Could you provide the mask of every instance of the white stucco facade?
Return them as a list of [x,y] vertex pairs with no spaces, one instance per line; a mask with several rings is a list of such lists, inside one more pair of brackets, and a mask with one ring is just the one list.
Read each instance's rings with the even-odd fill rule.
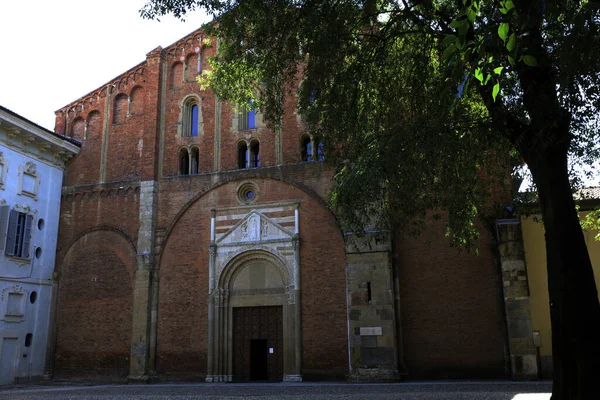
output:
[[53,277],[58,229],[62,180],[65,163],[79,151],[78,143],[53,133],[0,106],[0,333],[0,385],[39,379],[43,377],[53,288]]

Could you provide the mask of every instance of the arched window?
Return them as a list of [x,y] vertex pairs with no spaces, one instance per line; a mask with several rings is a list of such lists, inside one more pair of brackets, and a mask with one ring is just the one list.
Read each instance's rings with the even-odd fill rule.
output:
[[179,175],[190,175],[190,171],[189,152],[187,148],[183,148],[180,150],[179,157]]
[[191,174],[198,174],[199,168],[199,150],[197,147],[193,147],[191,151]]
[[260,148],[259,141],[257,140],[253,140],[250,144],[250,168],[256,168],[260,167]]
[[102,125],[102,121],[100,113],[97,111],[93,111],[89,113],[87,120],[85,132],[85,137],[89,139],[92,138],[96,138],[100,136]]
[[126,94],[121,93],[116,96],[114,101],[113,124],[121,124],[125,122],[127,112],[128,108],[128,98]]
[[171,70],[170,79],[170,88],[173,89],[177,89],[181,87],[181,84],[183,80],[183,65],[181,62],[177,62],[172,66]]
[[241,169],[248,168],[248,150],[247,145],[245,142],[241,141],[238,144],[238,168]]
[[83,139],[84,135],[85,124],[83,119],[81,117],[77,117],[73,122],[71,128],[71,132],[70,137],[80,140]]
[[198,103],[198,99],[194,97],[191,97],[184,101],[182,109],[182,125],[181,136],[198,136],[199,132],[199,124],[200,108]]
[[313,160],[312,153],[312,143],[309,135],[303,135],[301,138],[301,161],[311,161]]

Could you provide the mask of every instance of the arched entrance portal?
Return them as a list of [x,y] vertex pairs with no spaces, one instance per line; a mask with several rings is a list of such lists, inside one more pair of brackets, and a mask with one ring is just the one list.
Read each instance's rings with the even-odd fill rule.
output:
[[208,371],[206,380],[210,382],[255,381],[301,381],[301,356],[298,234],[283,227],[256,210],[252,210],[225,234],[213,237],[210,254],[209,312],[208,341]]

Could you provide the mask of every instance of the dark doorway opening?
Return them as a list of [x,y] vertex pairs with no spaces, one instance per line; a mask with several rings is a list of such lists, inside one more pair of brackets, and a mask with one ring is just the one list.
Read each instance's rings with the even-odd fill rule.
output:
[[268,356],[267,339],[255,339],[251,340],[250,353],[250,380],[255,381],[266,381],[268,378],[268,365],[267,361],[268,359],[267,354]]

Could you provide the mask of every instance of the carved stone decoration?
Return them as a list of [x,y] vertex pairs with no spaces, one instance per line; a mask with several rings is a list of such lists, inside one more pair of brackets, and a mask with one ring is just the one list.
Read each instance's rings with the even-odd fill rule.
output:
[[[302,346],[300,326],[301,306],[298,295],[300,289],[299,254],[299,246],[294,247],[294,243],[299,241],[299,236],[289,229],[289,221],[293,218],[295,210],[287,204],[281,205],[261,205],[263,212],[253,209],[245,214],[240,213],[240,208],[217,210],[213,216],[218,223],[232,223],[224,233],[217,233],[211,246],[209,278],[209,293],[210,299],[208,325],[208,353],[206,382],[230,382],[232,377],[235,347],[234,323],[232,317],[234,310],[239,307],[260,307],[265,306],[280,307],[283,317],[282,326],[284,346],[283,355],[283,381],[302,381],[300,356]],[[257,280],[248,281],[249,269],[256,271],[267,271],[268,278],[263,281]],[[269,212],[274,218],[268,218]]]
[[5,300],[6,295],[8,292],[13,293],[24,293],[25,291],[24,287],[20,284],[14,284],[13,286],[9,286],[4,288],[2,291],[1,299],[3,303]]
[[25,164],[25,172],[31,175],[35,175],[36,173],[36,166],[32,161],[31,163],[30,161]]
[[243,240],[249,240],[248,223],[247,221],[241,225],[242,239]]
[[261,229],[260,234],[261,240],[268,239],[269,235],[269,225],[266,220],[261,219]]
[[285,291],[287,299],[287,304],[295,304],[295,296],[294,291],[295,287],[291,285],[287,286]]

